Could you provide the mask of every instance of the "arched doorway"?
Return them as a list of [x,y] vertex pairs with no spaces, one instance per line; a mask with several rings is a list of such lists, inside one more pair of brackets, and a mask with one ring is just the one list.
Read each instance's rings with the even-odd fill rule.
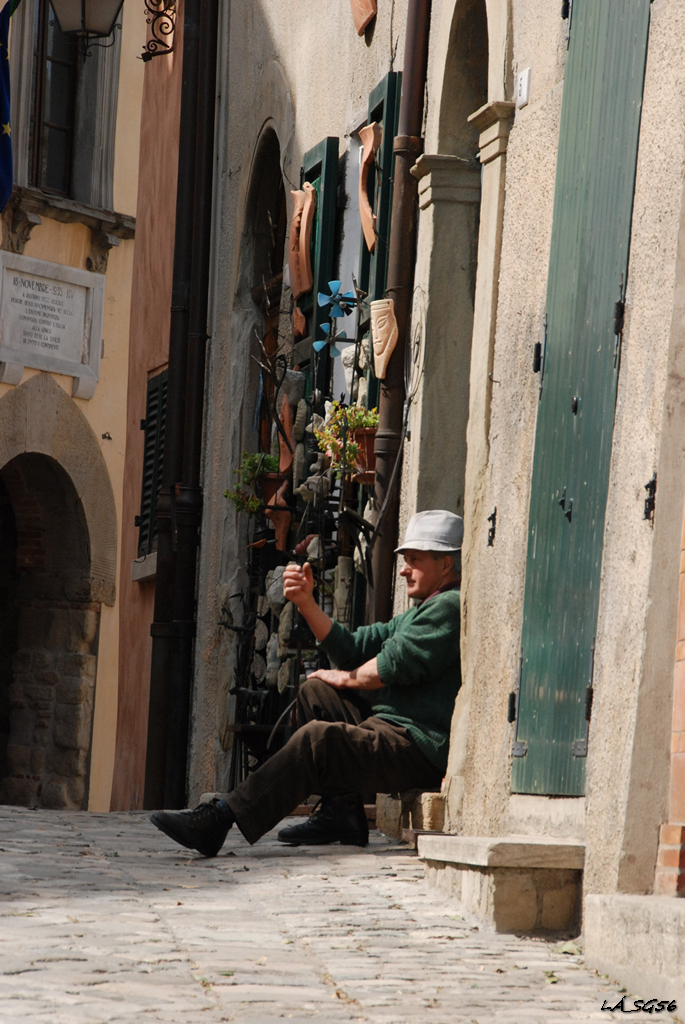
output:
[[485,0],[458,0],[452,24],[440,106],[438,137],[440,153],[456,156],[474,163],[479,149],[479,132],[469,118],[487,102],[488,88],[488,26]]
[[9,529],[0,558],[0,587],[8,619],[3,631],[10,648],[14,648],[10,664],[6,653],[2,663],[2,706],[10,711],[6,718],[5,772],[0,782],[0,802],[55,808],[83,808],[86,796],[94,695],[100,603],[91,600],[89,536],[83,508],[70,477],[54,459],[39,453],[26,453],[16,456],[0,470],[0,507]]
[[[287,224],[287,208],[279,139],[273,127],[265,126],[255,148],[246,201],[244,226],[241,238],[240,268],[234,307],[234,343],[244,372],[240,434],[232,444],[233,469],[237,467],[244,453],[257,454],[262,459],[278,451],[275,399],[278,393],[273,376],[262,372],[258,363],[271,365],[282,384],[292,343],[291,333],[282,329],[289,310],[283,280]],[[225,660],[234,682],[221,713],[219,740],[226,756],[227,788],[232,788],[282,742],[282,725],[271,738],[274,727],[290,701],[289,691],[267,682],[267,641],[278,627],[278,619],[269,609],[265,595],[267,574],[283,562],[283,553],[275,551],[271,533],[266,531],[264,518],[241,514],[227,519],[232,533],[225,539],[225,578],[235,580],[224,602]],[[283,398],[280,382],[278,394]]]
[[[245,310],[250,335],[245,339],[245,349],[249,362],[249,394],[256,397],[259,392],[259,370],[252,356],[260,355],[254,339],[261,339],[267,354],[272,357],[279,348],[279,326],[283,285],[283,271],[287,210],[279,141],[274,129],[268,126],[262,133],[256,148],[246,207],[245,226],[242,237],[239,288],[236,305]],[[262,403],[258,409],[247,407],[248,421],[244,425],[246,449],[268,451],[272,440],[268,432],[269,418],[265,403],[268,396],[262,393]]]
[[487,103],[488,77],[488,30],[485,0],[457,0],[444,69],[436,128],[431,136],[437,139],[437,153],[425,153],[417,162],[420,216],[413,324],[416,345],[423,344],[424,381],[412,429],[413,440],[410,461],[411,501],[416,510],[439,507],[463,514],[465,497],[466,435],[469,412],[471,360],[479,237],[481,192],[481,164],[479,158],[479,130],[469,118]]
[[0,399],[0,802],[55,808],[83,808],[87,803],[90,754],[101,604],[114,605],[117,538],[114,499],[108,470],[93,431],[78,407],[48,373],[39,373]]

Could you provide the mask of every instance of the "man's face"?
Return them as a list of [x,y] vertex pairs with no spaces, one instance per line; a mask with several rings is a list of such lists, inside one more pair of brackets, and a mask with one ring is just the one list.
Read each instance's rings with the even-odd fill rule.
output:
[[431,595],[452,578],[453,556],[445,556],[435,559],[431,553],[417,550],[408,550],[403,552],[404,564],[399,574],[406,579],[408,597],[423,600]]

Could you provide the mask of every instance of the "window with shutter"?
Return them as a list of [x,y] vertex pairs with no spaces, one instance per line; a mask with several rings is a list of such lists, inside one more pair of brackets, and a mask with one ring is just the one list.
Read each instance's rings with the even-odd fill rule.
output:
[[[311,237],[313,289],[299,298],[298,304],[306,319],[307,335],[295,348],[295,361],[301,365],[311,360],[313,341],[325,338],[319,327],[328,319],[328,310],[318,305],[317,298],[319,291],[328,293],[327,282],[333,278],[336,210],[337,204],[338,164],[339,141],[337,137],[328,137],[304,155],[300,175],[300,185],[308,181],[316,191],[316,212]],[[316,361],[316,381],[312,380],[312,386],[320,389],[322,393],[327,393],[330,373],[329,358],[326,346]]]
[[75,38],[61,31],[50,0],[22,0],[12,18],[12,41],[10,64],[12,82],[14,171],[16,186],[35,186],[45,194],[70,198],[84,204],[107,209],[113,209],[113,172],[121,46],[120,17],[110,44],[105,47],[91,46],[87,57]]
[[167,392],[168,372],[165,370],[149,379],[147,386],[146,414],[144,422],[144,453],[140,515],[138,519],[139,530],[138,547],[138,556],[142,557],[153,552],[157,548],[156,506],[161,484]]
[[[386,285],[393,184],[394,158],[394,140],[397,130],[401,92],[401,72],[389,72],[369,95],[367,124],[376,123],[382,128],[382,141],[376,156],[374,174],[369,176],[369,200],[376,219],[376,243],[373,253],[369,252],[363,236],[361,240],[359,287],[367,293],[362,320],[359,325],[362,337],[370,341],[370,320],[369,303],[374,300],[384,298]],[[367,406],[372,408],[378,405],[379,384],[370,368]]]

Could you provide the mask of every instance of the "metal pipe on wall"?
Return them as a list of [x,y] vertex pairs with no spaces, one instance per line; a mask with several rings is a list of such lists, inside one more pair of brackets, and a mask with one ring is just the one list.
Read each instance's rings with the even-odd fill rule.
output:
[[202,504],[199,475],[204,397],[204,372],[210,249],[218,0],[185,0],[183,30],[183,59],[168,382],[162,486],[157,505],[158,547],[152,651],[144,807],[185,807],[186,772],[190,697],[193,663],[197,551]]
[[175,589],[174,596],[175,656],[170,683],[170,715],[167,745],[166,772],[166,806],[184,806],[186,802],[186,779],[190,708],[196,628],[196,588],[197,564],[202,512],[202,491],[200,486],[205,389],[205,368],[212,223],[218,6],[217,0],[201,0],[199,89],[198,94],[193,235],[186,378],[185,424],[181,483],[175,487],[177,546]]
[[397,545],[399,503],[399,487],[394,486],[392,495],[387,495],[396,460],[400,457],[405,390],[404,377],[405,353],[411,318],[416,251],[418,182],[410,173],[423,148],[422,132],[430,24],[431,0],[409,0],[398,131],[394,144],[395,160],[386,295],[393,299],[398,328],[398,340],[388,364],[385,380],[381,381],[379,408],[379,425],[375,440],[376,470],[375,500],[379,509],[388,501],[372,554],[372,562],[374,586],[369,595],[369,621],[388,621],[392,615],[392,590],[394,550]]

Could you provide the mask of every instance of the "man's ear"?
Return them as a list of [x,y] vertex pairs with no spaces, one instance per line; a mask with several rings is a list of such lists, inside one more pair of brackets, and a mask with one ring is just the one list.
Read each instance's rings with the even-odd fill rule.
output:
[[445,570],[445,575],[453,574],[455,571],[455,561],[454,556],[450,555],[446,555],[445,558],[446,565]]

